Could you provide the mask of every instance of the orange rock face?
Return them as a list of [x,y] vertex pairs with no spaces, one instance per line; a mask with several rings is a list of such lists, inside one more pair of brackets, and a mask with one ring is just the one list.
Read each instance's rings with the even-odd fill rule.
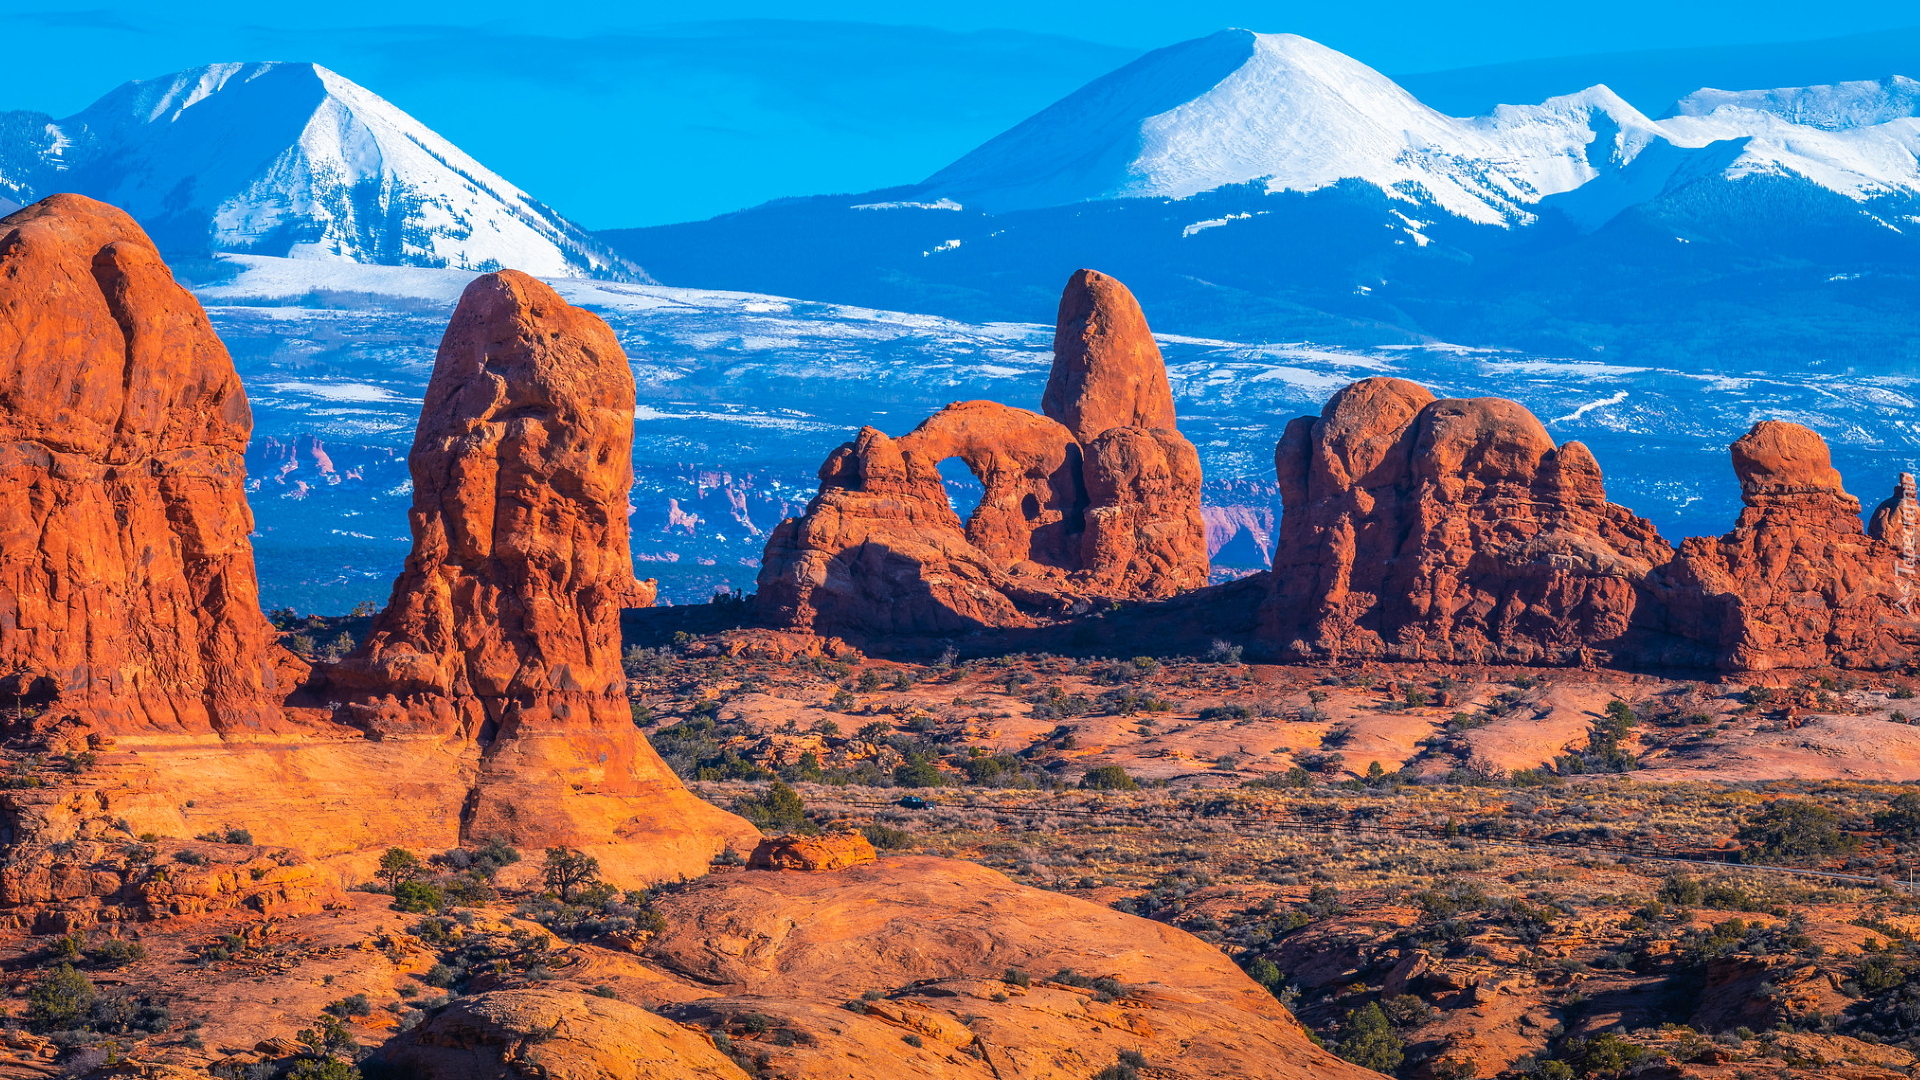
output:
[[1291,421],[1275,455],[1285,511],[1261,633],[1269,650],[1288,658],[1567,663],[1619,647],[1630,633],[1649,572],[1672,555],[1652,524],[1607,501],[1598,466],[1581,443],[1556,447],[1536,418],[1516,404],[1502,399],[1441,400],[1403,379],[1363,379],[1334,395],[1320,417]]
[[539,1076],[563,1080],[746,1080],[750,1075],[717,1049],[709,1038],[633,1005],[592,995],[521,988],[465,997],[418,1028],[381,1047],[374,1060],[389,1071],[419,1080],[515,1080],[528,1075],[527,1065],[535,1060]]
[[877,855],[871,843],[862,834],[849,832],[815,836],[792,835],[768,838],[755,847],[747,863],[749,870],[792,870],[813,872],[830,871],[876,861]]
[[[1022,886],[976,864],[924,857],[898,857],[828,873],[742,873],[710,876],[662,900],[666,929],[648,942],[645,958],[698,988],[698,999],[653,1007],[675,1019],[710,1027],[737,1026],[739,1016],[756,1012],[809,1038],[753,1044],[775,1075],[891,1080],[901,1076],[989,1080],[1014,1076],[1066,1080],[1095,1076],[1127,1050],[1145,1055],[1155,1075],[1260,1080],[1363,1080],[1377,1075],[1313,1045],[1286,1009],[1214,947],[1172,927],[1068,896]],[[1126,990],[1121,1000],[1105,1001],[1086,988],[1049,980],[1064,969],[1114,979]],[[1002,981],[1010,967],[1032,976],[1026,987]],[[858,1013],[842,1006],[858,999]]]
[[[1732,671],[1825,666],[1888,668],[1907,662],[1920,631],[1908,613],[1909,587],[1901,552],[1862,529],[1859,501],[1846,493],[1823,440],[1807,428],[1779,421],[1762,421],[1730,449],[1745,506],[1732,532],[1720,537],[1688,539],[1660,576],[1668,623],[1678,635],[1700,645],[1704,661]],[[1875,516],[1879,534],[1897,539],[1902,499],[1911,501],[1911,480]]]
[[405,734],[459,738],[479,749],[478,773],[461,813],[462,834],[475,840],[496,835],[527,847],[618,841],[600,860],[642,877],[653,862],[686,863],[710,854],[720,840],[751,834],[744,823],[689,795],[634,728],[619,655],[619,610],[653,598],[633,576],[626,518],[635,396],[628,361],[607,325],[524,274],[503,270],[470,283],[442,341],[411,455],[414,548],[389,602],[358,651],[319,676],[347,722],[378,736]]
[[246,399],[229,357],[193,296],[175,283],[144,232],[122,211],[80,196],[59,194],[0,221],[0,674],[9,677],[1,692],[105,734],[185,734],[268,730],[279,726],[278,702],[304,673],[304,665],[274,644],[276,635],[261,613],[253,570],[243,454],[252,423]]
[[[1206,584],[1207,552],[1199,502],[1201,476],[1197,452],[1174,428],[1173,402],[1163,362],[1138,305],[1120,282],[1084,269],[1073,276],[1062,299],[1054,359],[1041,415],[986,401],[955,403],[896,440],[870,427],[833,453],[821,471],[822,490],[803,517],[785,522],[770,536],[759,579],[760,615],[773,626],[861,638],[875,636],[933,637],[990,628],[1031,626],[1038,619],[1085,609],[1091,600],[1164,597]],[[937,467],[951,457],[965,462],[985,488],[981,504],[964,524],[953,510]]]

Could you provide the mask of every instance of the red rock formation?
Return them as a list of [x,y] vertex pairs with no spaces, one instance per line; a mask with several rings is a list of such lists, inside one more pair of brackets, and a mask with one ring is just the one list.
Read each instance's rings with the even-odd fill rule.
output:
[[[1729,670],[1827,666],[1887,668],[1908,662],[1917,628],[1906,612],[1897,551],[1862,528],[1859,502],[1846,493],[1824,442],[1813,432],[1796,424],[1763,420],[1730,449],[1745,506],[1732,532],[1720,537],[1688,539],[1660,576],[1669,629],[1679,636],[1703,645],[1705,661]],[[1902,496],[1897,493],[1886,518],[1876,515],[1876,527],[1887,533]]]
[[358,651],[323,675],[351,723],[375,734],[453,735],[479,744],[478,774],[462,812],[462,834],[475,839],[499,836],[524,846],[616,844],[596,855],[632,875],[661,864],[686,864],[750,833],[743,823],[688,794],[633,727],[619,655],[619,610],[652,601],[651,584],[634,581],[627,528],[635,386],[625,355],[607,325],[522,273],[501,270],[470,283],[442,341],[411,454],[414,547],[391,598]]
[[274,644],[276,635],[260,611],[248,538],[253,523],[243,492],[251,412],[229,357],[193,296],[175,282],[147,237],[126,213],[78,195],[55,195],[0,221],[0,675],[4,692],[103,734],[158,736],[263,730],[280,726],[279,702],[304,673],[304,666]]
[[852,633],[925,636],[963,633],[986,626],[1023,625],[1028,621],[1006,594],[1007,579],[990,557],[970,543],[935,474],[931,480],[910,469],[895,440],[872,428],[864,428],[855,441],[838,448],[820,470],[821,490],[803,517],[784,521],[772,533],[764,553],[756,600],[761,616],[777,626],[821,632],[844,630]]
[[1585,447],[1575,442],[1557,448],[1538,421],[1519,405],[1502,399],[1436,400],[1423,388],[1402,380],[1374,377],[1337,392],[1320,415],[1291,421],[1275,453],[1285,511],[1261,633],[1268,650],[1290,658],[1355,658],[1562,663],[1589,659],[1624,642],[1640,602],[1643,579],[1672,552],[1651,524],[1606,500],[1599,470]]
[[[993,627],[1018,627],[1101,600],[1163,597],[1206,584],[1207,550],[1199,504],[1200,470],[1194,447],[1175,430],[1172,399],[1163,363],[1136,302],[1117,280],[1080,270],[1063,295],[1055,359],[1041,415],[982,400],[952,404],[897,440],[870,428],[834,452],[821,472],[822,489],[803,517],[786,521],[771,534],[759,578],[760,616],[779,627],[853,636],[947,636]],[[952,510],[937,466],[956,456],[967,464],[985,487],[980,505],[964,526]]]

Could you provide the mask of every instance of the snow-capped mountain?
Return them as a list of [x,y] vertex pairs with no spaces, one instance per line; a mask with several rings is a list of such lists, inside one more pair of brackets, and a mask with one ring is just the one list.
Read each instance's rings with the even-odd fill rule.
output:
[[236,252],[380,264],[488,269],[509,266],[535,273],[644,279],[638,268],[390,103],[333,71],[309,63],[223,63],[123,85],[73,117],[58,121],[39,113],[0,113],[0,197],[23,203],[56,191],[75,191],[123,206],[171,253]]
[[1152,52],[1060,101],[933,175],[921,186],[924,197],[944,197],[994,213],[1122,198],[1184,198],[1231,185],[1258,182],[1271,192],[1320,190],[1343,180],[1360,180],[1402,200],[1422,202],[1470,222],[1527,224],[1534,204],[1627,168],[1651,144],[1693,150],[1727,140],[1751,140],[1726,166],[1731,176],[1755,172],[1798,175],[1842,194],[1890,191],[1919,192],[1920,84],[1904,78],[1826,87],[1737,92],[1703,90],[1682,101],[1667,120],[1653,121],[1602,85],[1537,105],[1503,105],[1487,116],[1455,119],[1428,107],[1384,75],[1332,49],[1292,34],[1262,34],[1235,29]]
[[1087,201],[1148,197],[1183,198],[1229,185],[1260,180],[1269,191],[1313,191],[1346,179],[1359,179],[1390,193],[1420,194],[1454,215],[1490,224],[1525,218],[1524,206],[1592,179],[1603,168],[1625,164],[1660,133],[1654,123],[1602,86],[1535,106],[1503,107],[1490,117],[1456,120],[1426,106],[1385,76],[1351,58],[1297,35],[1230,30],[1153,52],[1076,92],[931,176],[925,192],[997,213]]

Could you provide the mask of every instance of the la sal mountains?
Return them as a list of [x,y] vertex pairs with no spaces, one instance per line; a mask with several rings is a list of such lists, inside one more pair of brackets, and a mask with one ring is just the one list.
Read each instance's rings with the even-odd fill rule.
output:
[[222,63],[122,85],[77,115],[59,120],[37,112],[0,112],[0,211],[62,190],[85,194],[128,209],[169,256],[177,259],[219,252],[487,271],[509,266],[540,275],[645,280],[640,269],[386,100],[330,70],[308,63]]
[[1920,311],[1908,301],[1920,269],[1920,83],[1899,75],[1820,87],[1697,90],[1654,119],[1603,86],[1465,119],[1440,113],[1367,65],[1302,37],[1233,29],[1154,51],[1083,87],[911,187],[780,200],[702,222],[588,234],[373,93],[316,64],[220,64],[124,85],[73,118],[0,112],[0,200],[22,202],[65,189],[126,205],[172,257],[229,253],[621,279],[775,294],[982,321],[1033,318],[1073,267],[1098,265],[1129,281],[1170,331],[1243,340],[1378,345],[1442,341],[1703,370],[1796,369],[1809,359],[1870,372],[1907,364],[1920,352]]
[[1705,369],[1794,366],[1813,358],[1869,370],[1911,361],[1920,340],[1920,312],[1910,301],[1920,264],[1920,132],[1914,80],[1901,77],[1810,88],[1694,92],[1655,120],[1603,87],[1465,119],[1441,114],[1366,65],[1301,37],[1229,30],[1153,52],[1073,93],[910,188],[777,201],[703,222],[603,233],[622,252],[673,283],[783,293],[988,321],[1040,309],[1053,284],[1076,265],[1098,265],[1129,281],[1170,331],[1243,339],[1370,344],[1440,340]]

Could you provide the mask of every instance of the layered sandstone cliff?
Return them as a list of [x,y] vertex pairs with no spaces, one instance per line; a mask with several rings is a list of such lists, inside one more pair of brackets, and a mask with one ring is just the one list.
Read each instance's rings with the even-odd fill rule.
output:
[[1292,420],[1275,453],[1284,512],[1261,633],[1268,648],[1289,659],[1390,659],[1558,663],[1576,662],[1617,647],[1632,626],[1648,572],[1671,558],[1671,549],[1649,522],[1606,500],[1601,474],[1591,454],[1578,442],[1556,447],[1538,420],[1514,402],[1491,398],[1437,400],[1423,388],[1403,380],[1373,377],[1336,393],[1319,416]]
[[[1026,627],[1045,617],[1084,611],[1094,601],[1167,597],[1206,584],[1207,561],[1197,452],[1175,428],[1174,407],[1163,361],[1136,301],[1119,281],[1084,269],[1071,277],[1061,300],[1052,370],[1040,414],[986,401],[954,403],[898,439],[870,427],[832,454],[821,470],[821,491],[802,517],[784,522],[769,538],[759,580],[760,613],[775,626],[860,638],[945,636],[992,627]],[[937,466],[949,458],[960,458],[983,484],[984,496],[970,519],[962,523],[947,497]]]
[[99,737],[261,732],[283,727],[278,703],[304,674],[304,665],[275,644],[275,633],[260,611],[253,567],[243,454],[252,427],[247,402],[230,360],[196,300],[173,280],[149,239],[125,212],[80,196],[59,194],[0,220],[0,702],[45,724],[63,724]]

